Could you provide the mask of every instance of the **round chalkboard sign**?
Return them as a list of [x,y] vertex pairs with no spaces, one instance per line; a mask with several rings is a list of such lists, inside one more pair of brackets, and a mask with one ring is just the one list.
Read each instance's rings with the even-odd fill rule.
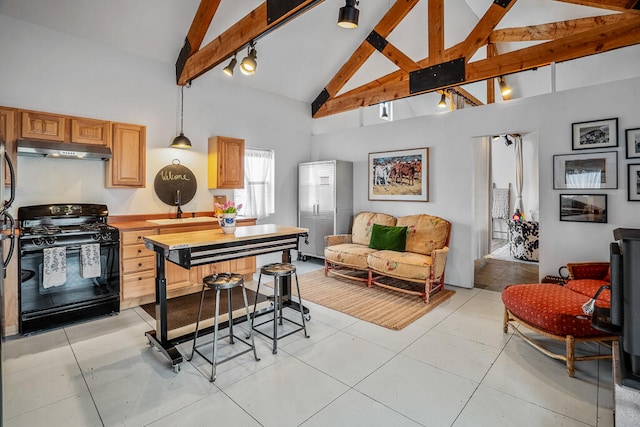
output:
[[192,171],[186,167],[181,165],[178,159],[174,159],[172,164],[162,168],[157,174],[154,181],[154,190],[158,197],[165,203],[172,206],[183,205],[191,201],[196,193],[197,185],[196,178]]

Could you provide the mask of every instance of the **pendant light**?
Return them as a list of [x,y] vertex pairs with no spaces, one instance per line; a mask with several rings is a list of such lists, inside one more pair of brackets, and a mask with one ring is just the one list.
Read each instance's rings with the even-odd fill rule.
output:
[[184,91],[184,86],[181,86],[181,99],[180,122],[180,132],[179,136],[175,137],[170,146],[170,147],[174,148],[189,149],[193,146],[192,145],[189,139],[184,135],[183,130],[183,121]]
[[340,8],[339,13],[338,22],[338,26],[345,28],[353,29],[358,27],[359,10],[355,6],[360,3],[356,0],[346,0],[344,7]]

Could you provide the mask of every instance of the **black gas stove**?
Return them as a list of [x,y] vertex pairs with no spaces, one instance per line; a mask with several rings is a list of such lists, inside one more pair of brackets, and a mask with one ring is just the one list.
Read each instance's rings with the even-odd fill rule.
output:
[[18,241],[19,265],[21,281],[19,289],[19,330],[22,335],[106,314],[119,312],[119,231],[107,223],[109,209],[103,204],[53,204],[19,207],[18,212],[18,226],[20,233]]

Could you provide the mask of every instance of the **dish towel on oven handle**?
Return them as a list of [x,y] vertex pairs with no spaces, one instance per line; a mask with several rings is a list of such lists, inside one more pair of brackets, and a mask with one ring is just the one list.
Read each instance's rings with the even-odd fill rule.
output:
[[83,244],[81,247],[81,274],[82,278],[93,278],[102,276],[101,275],[100,244]]
[[45,289],[56,286],[62,285],[66,283],[66,248],[62,247],[56,247],[52,248],[45,248],[43,251],[43,286]]

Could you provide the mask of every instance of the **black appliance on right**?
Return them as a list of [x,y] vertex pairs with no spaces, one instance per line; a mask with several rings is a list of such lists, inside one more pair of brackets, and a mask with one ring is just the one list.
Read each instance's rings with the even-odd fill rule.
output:
[[618,228],[613,231],[615,241],[610,244],[611,278],[611,323],[621,328],[619,347],[620,365],[622,384],[631,388],[640,389],[640,229],[626,229]]

